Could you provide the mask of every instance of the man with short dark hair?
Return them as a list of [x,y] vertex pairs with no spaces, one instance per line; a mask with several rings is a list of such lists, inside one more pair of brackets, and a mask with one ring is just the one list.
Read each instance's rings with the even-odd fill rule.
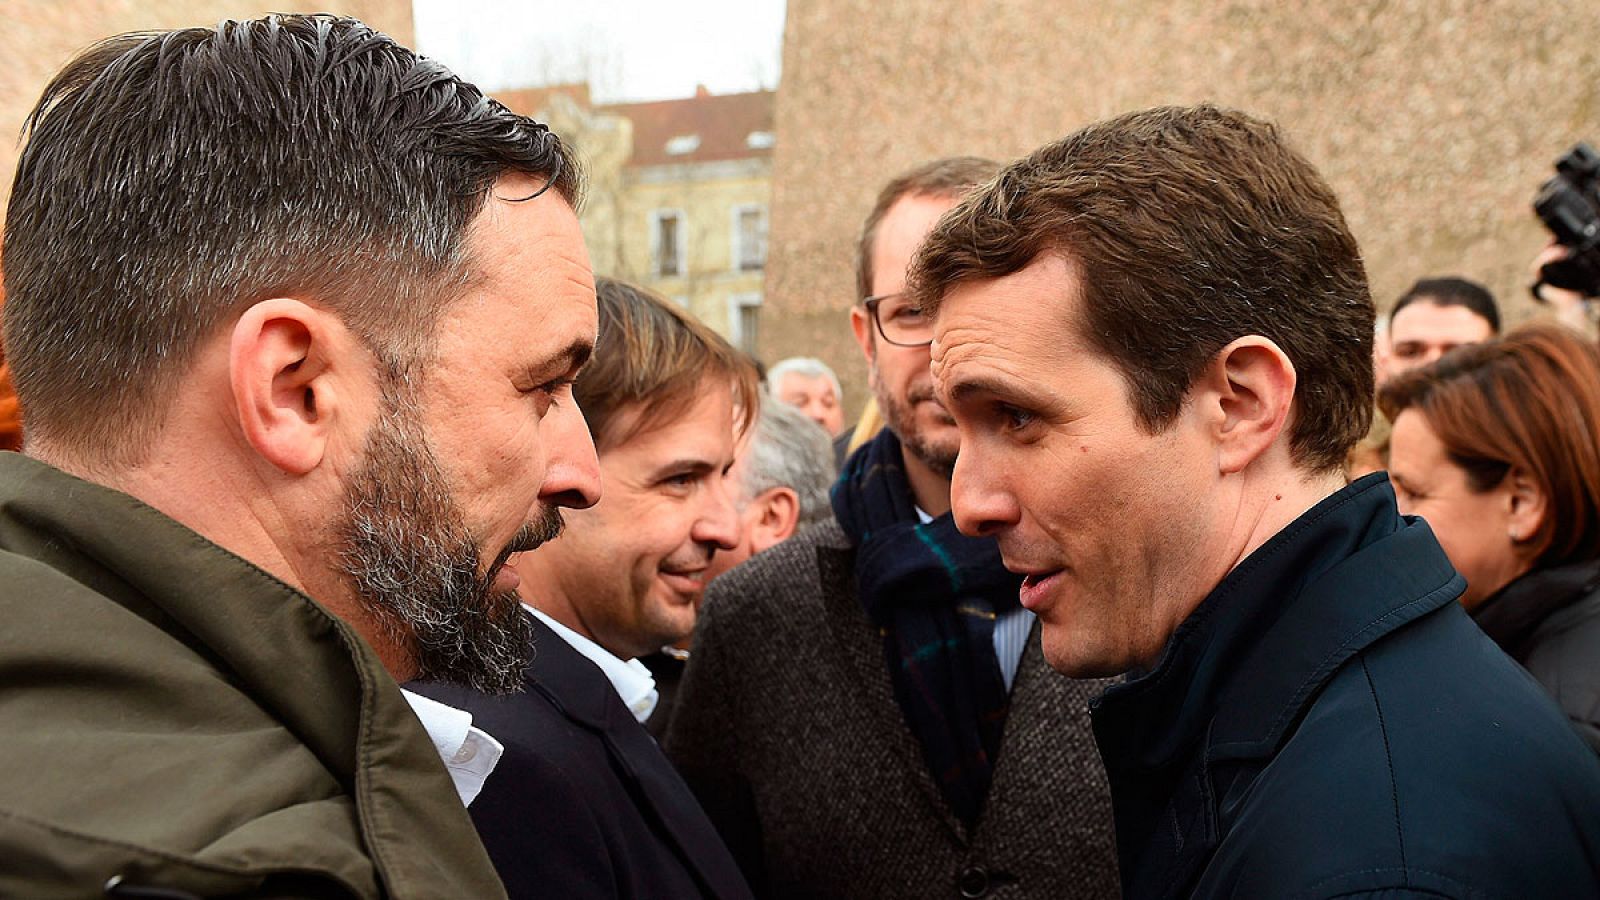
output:
[[470,812],[510,895],[514,897],[747,897],[749,890],[710,822],[643,726],[657,704],[657,689],[639,657],[689,636],[715,554],[736,545],[737,525],[727,482],[737,440],[749,426],[759,403],[755,369],[741,353],[674,305],[634,285],[602,277],[598,282],[598,355],[573,386],[573,401],[585,412],[599,456],[601,501],[570,515],[563,535],[513,563],[535,636],[524,694],[494,697],[453,685],[417,684],[412,689],[469,711],[505,745],[505,755]]
[[0,732],[0,896],[504,896],[464,810],[493,766],[498,745],[458,711],[404,696],[394,681],[423,675],[500,691],[519,686],[529,630],[506,559],[557,534],[560,508],[590,506],[599,492],[594,449],[567,387],[592,350],[596,326],[589,263],[573,209],[581,188],[574,160],[551,133],[353,19],[297,15],[106,39],[67,64],[31,115],[5,228],[5,345],[29,424],[27,456],[0,454]]
[[1022,576],[1021,603],[1038,614],[1050,664],[1072,676],[1128,674],[1094,704],[1094,729],[1111,781],[1125,897],[1594,896],[1600,892],[1600,766],[1538,687],[1469,620],[1455,601],[1464,586],[1422,521],[1401,519],[1384,475],[1345,485],[1340,464],[1371,416],[1373,310],[1358,249],[1329,187],[1270,125],[1237,112],[1204,107],[1151,109],[1090,126],[1009,166],[937,225],[915,262],[913,299],[934,321],[933,377],[962,435],[951,498],[962,531],[997,538],[1007,567]]
[[1380,386],[1394,376],[1430,363],[1455,347],[1487,340],[1500,332],[1501,322],[1495,298],[1484,286],[1462,278],[1444,277],[1419,280],[1397,300],[1389,315],[1386,352],[1378,354],[1383,363],[1376,377]]
[[999,893],[1038,898],[1102,898],[1117,890],[1108,798],[1085,708],[1097,685],[1056,677],[1044,662],[1032,614],[1016,605],[1018,579],[1004,570],[994,541],[958,535],[949,513],[949,477],[958,449],[956,427],[934,395],[928,364],[931,330],[904,293],[907,262],[935,221],[1000,167],[986,160],[960,157],[922,165],[885,186],[863,228],[858,271],[862,296],[849,313],[887,426],[850,458],[832,496],[833,515],[717,579],[710,588],[666,743],[759,891],[775,896],[928,897]]

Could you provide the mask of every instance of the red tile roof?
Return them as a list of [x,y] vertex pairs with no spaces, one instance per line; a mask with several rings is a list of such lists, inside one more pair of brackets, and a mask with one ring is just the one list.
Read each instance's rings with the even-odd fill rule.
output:
[[[598,112],[626,117],[633,122],[633,153],[627,165],[635,167],[771,157],[771,144],[751,148],[748,137],[757,131],[771,135],[774,129],[774,91],[713,95],[701,88],[695,97],[651,102],[608,105],[596,108]],[[667,145],[673,138],[698,136],[698,145],[691,152],[668,154]]]

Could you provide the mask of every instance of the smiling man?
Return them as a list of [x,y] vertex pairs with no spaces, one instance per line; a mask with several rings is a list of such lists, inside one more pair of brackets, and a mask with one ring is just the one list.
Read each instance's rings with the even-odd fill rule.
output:
[[1040,616],[1046,657],[1068,675],[1129,675],[1094,703],[1094,729],[1111,781],[1125,897],[1595,896],[1600,884],[1600,767],[1538,688],[1474,626],[1454,601],[1464,586],[1423,522],[1401,518],[1382,474],[1345,486],[1339,469],[1347,449],[1365,430],[1371,410],[1373,310],[1358,249],[1328,185],[1268,124],[1236,112],[1207,107],[1153,109],[1090,126],[1013,164],[938,224],[915,261],[913,296],[934,322],[933,376],[962,436],[951,489],[955,519],[965,533],[996,537],[1007,568],[1024,576],[1020,602]]
[[470,812],[511,897],[745,897],[749,891],[712,825],[643,726],[658,701],[651,674],[637,658],[681,641],[691,633],[714,556],[737,545],[740,531],[729,477],[739,437],[751,426],[758,402],[755,367],[725,341],[666,301],[625,282],[602,278],[598,283],[599,327],[596,358],[577,380],[572,399],[584,410],[599,456],[602,499],[591,508],[570,513],[563,536],[513,562],[536,640],[524,695],[491,696],[450,685],[414,684],[417,691],[467,710],[506,746],[504,756]]
[[[0,454],[0,743],[10,764],[0,772],[0,896],[504,896],[462,807],[493,762],[494,742],[454,711],[416,700],[421,722],[394,681],[425,675],[501,692],[519,686],[530,634],[506,559],[555,535],[561,506],[589,506],[599,493],[595,450],[568,387],[590,353],[597,326],[589,262],[573,210],[581,189],[575,164],[555,136],[359,22],[325,16],[281,17],[111,38],[82,53],[52,82],[32,117],[6,219],[5,345],[29,423],[27,455]],[[470,750],[476,765],[444,767]]]

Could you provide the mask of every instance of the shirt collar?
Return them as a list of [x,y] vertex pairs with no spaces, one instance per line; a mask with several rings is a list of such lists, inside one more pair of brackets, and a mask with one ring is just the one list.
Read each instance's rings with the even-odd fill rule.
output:
[[589,638],[562,624],[538,609],[524,604],[527,609],[576,650],[600,668],[637,721],[644,724],[656,707],[659,697],[654,678],[646,666],[636,659],[623,660],[611,653]]
[[476,798],[488,776],[492,773],[504,750],[503,745],[485,732],[471,725],[472,717],[470,713],[401,688],[402,693],[437,749],[463,804],[468,806]]

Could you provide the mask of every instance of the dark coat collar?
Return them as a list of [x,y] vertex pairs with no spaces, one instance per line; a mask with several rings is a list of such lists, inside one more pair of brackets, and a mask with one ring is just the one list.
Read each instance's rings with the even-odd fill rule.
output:
[[1541,626],[1555,613],[1600,590],[1600,560],[1584,560],[1562,566],[1532,571],[1518,578],[1484,601],[1472,614],[1472,618],[1501,649],[1520,662],[1526,662],[1539,641],[1535,640]]
[[1096,736],[1111,779],[1123,871],[1151,862],[1144,854],[1156,822],[1165,821],[1177,829],[1168,883],[1188,883],[1183,867],[1200,864],[1215,844],[1217,828],[1208,769],[1220,762],[1269,759],[1324,683],[1351,657],[1406,623],[1456,600],[1464,586],[1423,521],[1399,517],[1387,476],[1376,474],[1362,479],[1323,500],[1257,549],[1219,584],[1176,631],[1156,668],[1110,689],[1092,705]]

